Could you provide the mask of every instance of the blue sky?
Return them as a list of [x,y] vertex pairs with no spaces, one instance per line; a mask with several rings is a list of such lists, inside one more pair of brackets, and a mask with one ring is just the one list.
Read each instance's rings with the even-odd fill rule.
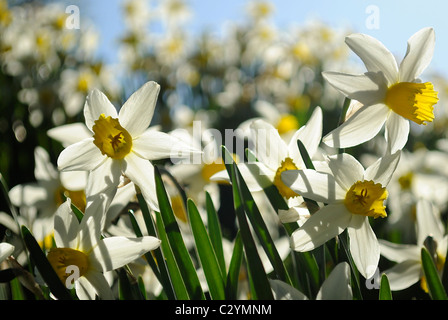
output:
[[[435,70],[448,74],[448,64],[445,58],[448,51],[448,2],[441,0],[406,0],[316,0],[312,1],[294,0],[272,0],[276,8],[273,17],[276,26],[280,29],[285,29],[290,26],[303,24],[309,19],[314,18],[319,19],[337,28],[346,27],[375,37],[381,41],[395,54],[401,59],[406,51],[406,41],[410,36],[423,27],[432,26],[436,32],[436,48],[433,60],[429,70]],[[116,58],[114,47],[117,38],[123,30],[121,11],[122,0],[93,0],[85,2],[89,7],[81,9],[81,17],[85,18],[84,14],[90,19],[94,21],[101,34],[100,44],[98,54],[109,62],[114,62]],[[245,16],[245,0],[228,0],[224,1],[210,0],[187,0],[194,15],[187,27],[192,32],[200,32],[205,29],[220,32],[225,21],[238,21],[242,22]],[[369,6],[373,6],[377,11],[379,19],[378,28],[368,28],[366,23],[373,13],[366,11]]]

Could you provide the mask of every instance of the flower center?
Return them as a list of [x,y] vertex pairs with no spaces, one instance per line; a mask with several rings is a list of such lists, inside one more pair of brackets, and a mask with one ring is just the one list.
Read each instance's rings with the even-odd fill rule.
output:
[[403,175],[398,178],[398,181],[402,190],[410,190],[412,185],[414,173],[411,171]]
[[106,118],[104,114],[101,114],[98,120],[96,120],[94,126],[92,127],[94,134],[94,144],[100,149],[102,153],[114,159],[122,159],[129,154],[132,148],[132,137],[119,123],[118,119],[110,117],[110,116]]
[[283,116],[282,116],[278,122],[277,127],[277,129],[280,135],[281,135],[293,130],[297,130],[299,128],[299,124],[296,117],[293,115],[288,114]]
[[204,164],[201,171],[201,175],[205,182],[208,183],[210,182],[210,178],[215,174],[221,171],[226,169],[225,165],[221,159],[218,159],[213,162]]
[[91,74],[87,72],[84,72],[79,75],[79,76],[77,84],[77,89],[79,92],[86,93],[88,92],[94,80],[92,74]]
[[374,218],[383,217],[383,218],[387,216],[385,209],[384,202],[387,198],[388,194],[386,188],[382,187],[381,184],[370,181],[357,181],[347,192],[344,201],[345,206],[351,213],[369,216]]
[[68,248],[53,248],[48,252],[47,258],[50,263],[61,281],[65,284],[67,279],[73,272],[68,272],[67,267],[72,266],[76,266],[79,271],[79,276],[83,276],[87,272],[89,265],[88,256],[84,253],[80,251],[74,249]]
[[422,124],[426,125],[425,121],[432,122],[434,118],[433,107],[438,101],[437,93],[434,89],[432,83],[429,82],[423,83],[399,82],[388,88],[385,98],[385,104],[391,109],[398,114],[409,120],[413,121],[418,124]]
[[297,170],[299,169],[294,163],[292,159],[288,157],[287,157],[281,162],[281,166],[277,169],[274,179],[273,183],[277,188],[282,196],[287,198],[287,199],[298,196],[300,195],[296,193],[287,186],[285,185],[281,179],[281,176],[282,172],[290,170]]

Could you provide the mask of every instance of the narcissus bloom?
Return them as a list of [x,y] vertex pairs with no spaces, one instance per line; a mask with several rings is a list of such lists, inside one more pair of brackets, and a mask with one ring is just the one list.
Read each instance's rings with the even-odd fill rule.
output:
[[192,149],[181,141],[170,135],[148,128],[152,119],[160,87],[156,82],[148,82],[131,95],[118,112],[105,95],[98,90],[94,90],[89,94],[84,109],[84,114],[87,127],[91,132],[91,136],[69,146],[62,151],[58,159],[58,168],[63,171],[80,170],[90,171],[86,193],[87,197],[100,193],[104,193],[111,199],[115,195],[116,189],[120,182],[120,177],[124,175],[138,186],[149,206],[157,211],[158,206],[156,197],[153,166],[149,160],[186,156]]
[[102,226],[101,220],[106,207],[105,197],[98,197],[86,208],[86,212],[80,223],[71,209],[70,199],[61,205],[56,213],[54,223],[54,236],[56,247],[49,251],[47,258],[61,280],[66,286],[71,285],[69,277],[77,267],[79,278],[74,278],[76,293],[80,299],[95,299],[95,294],[104,299],[114,299],[112,291],[105,277],[104,273],[121,267],[141,257],[144,253],[156,249],[160,244],[160,240],[154,237],[148,236],[137,238],[131,238],[119,236],[102,238],[101,230]]
[[353,75],[334,72],[324,72],[323,76],[331,85],[350,99],[359,101],[363,106],[352,116],[341,125],[323,138],[323,142],[329,146],[337,148],[343,148],[355,146],[371,139],[378,134],[384,124],[386,129],[386,137],[391,153],[401,150],[407,142],[409,131],[409,120],[421,125],[434,120],[433,107],[438,101],[438,96],[431,82],[421,82],[418,78],[431,61],[435,44],[435,34],[433,28],[424,28],[413,35],[408,41],[407,53],[399,66],[391,52],[380,42],[376,39],[364,34],[354,34],[346,37],[346,44],[362,59],[368,71],[361,75]]
[[296,192],[307,198],[327,204],[314,213],[304,224],[291,235],[291,246],[293,250],[302,252],[314,249],[347,229],[350,240],[350,251],[357,267],[362,275],[366,278],[372,277],[377,267],[380,255],[378,240],[369,223],[369,217],[378,218],[387,216],[384,203],[388,195],[386,188],[399,161],[400,151],[392,155],[389,155],[379,159],[366,169],[352,156],[348,154],[341,154],[329,157],[328,164],[332,174],[307,169],[301,170],[292,170],[282,173],[282,181]]
[[427,283],[425,278],[421,261],[421,249],[426,246],[427,241],[427,237],[431,236],[433,241],[433,246],[429,248],[434,256],[434,261],[440,277],[446,260],[446,254],[448,246],[448,237],[445,232],[445,228],[440,218],[440,212],[435,208],[431,202],[422,199],[417,202],[416,213],[416,221],[417,245],[409,244],[399,244],[380,239],[381,255],[391,261],[397,262],[394,266],[384,272],[388,277],[391,290],[402,290],[411,286],[420,280],[421,288],[428,293]]
[[[283,140],[275,127],[263,119],[254,120],[250,126],[250,140],[253,146],[253,152],[258,161],[238,164],[238,168],[241,172],[250,191],[255,192],[261,191],[266,187],[274,184],[278,189],[280,194],[287,199],[300,196],[284,184],[281,179],[281,173],[290,170],[304,169],[306,166],[298,147],[297,140],[301,140],[307,151],[310,157],[314,157],[318,152],[318,147],[321,140],[322,132],[322,111],[320,107],[316,107],[307,123],[295,132],[288,143]],[[230,180],[225,170],[211,177],[215,180],[222,179]]]

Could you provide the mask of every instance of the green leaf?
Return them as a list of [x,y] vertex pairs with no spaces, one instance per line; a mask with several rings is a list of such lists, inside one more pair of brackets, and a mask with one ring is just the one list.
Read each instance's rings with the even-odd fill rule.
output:
[[243,205],[244,209],[259,240],[259,241],[272,265],[277,278],[291,285],[291,280],[280,256],[273,240],[252,195],[236,165],[235,166],[235,173],[238,183],[237,184]]
[[166,265],[172,286],[176,299],[181,300],[189,300],[190,298],[179,268],[177,264],[173,253],[170,246],[161,215],[159,212],[155,212],[156,218],[156,225],[158,233],[158,236],[161,241],[160,247],[163,253],[163,259],[157,261],[165,261]]
[[61,281],[38,244],[34,237],[28,229],[24,226],[22,226],[21,230],[24,241],[32,259],[34,262],[42,277],[55,297],[61,300],[71,300],[73,299],[70,293]]
[[[295,263],[294,270],[295,270],[294,275],[299,286],[302,291],[308,293],[308,296],[314,296],[318,291],[320,287],[319,274],[319,269],[314,256],[311,252],[300,252],[292,251],[293,262]],[[276,186],[271,183],[263,189],[263,190],[275,212],[282,210],[289,210],[289,206],[283,197],[279,192]],[[289,237],[299,226],[298,223],[295,222],[291,223],[285,223],[283,225]],[[246,149],[247,158],[251,161],[257,161],[251,150]]]
[[233,195],[234,206],[242,239],[248,270],[249,278],[257,280],[252,282],[253,286],[252,295],[254,299],[272,300],[273,296],[268,279],[261,260],[258,254],[256,245],[253,238],[247,221],[239,185],[238,177],[236,175],[236,166],[231,155],[226,148],[222,145],[222,156],[228,173],[231,180]]
[[392,300],[392,295],[389,283],[388,278],[386,274],[382,274],[381,279],[379,294],[379,300]]
[[234,246],[231,260],[229,266],[229,270],[227,275],[226,286],[226,296],[228,300],[236,300],[238,297],[238,288],[240,271],[243,258],[243,245],[241,237],[240,231],[238,231],[234,241]]
[[[306,148],[301,141],[302,140],[297,140],[297,144],[302,158],[304,162],[307,169],[310,169],[315,170],[314,164],[313,164],[308,152],[307,152]],[[319,210],[319,207],[316,201],[306,198],[304,198],[304,200],[310,213],[311,214],[312,214],[318,210]]]
[[[159,282],[163,283],[163,280],[158,268],[157,264],[151,252],[148,252],[143,255],[150,266],[155,275],[159,281]],[[143,235],[136,219],[133,211],[129,209],[128,213],[133,229],[137,237],[143,237]]]
[[14,278],[10,283],[11,292],[12,300],[26,300],[26,297],[24,293],[19,280],[17,279],[19,278]]
[[196,206],[192,200],[190,199],[187,204],[188,208],[188,215],[198,254],[209,289],[210,295],[213,300],[225,300],[225,288],[222,274],[223,273],[217,259],[207,231]]
[[202,290],[199,279],[189,253],[184,242],[166,191],[158,168],[155,165],[155,172],[156,192],[159,203],[160,211],[166,231],[170,246],[180,270],[188,292],[191,299],[195,300],[200,299],[205,299],[205,296]]
[[[169,300],[175,300],[176,297],[172,285],[169,274],[162,251],[161,246],[153,251],[155,258],[155,266],[151,259],[151,258],[147,257],[148,263],[155,273],[161,275],[159,280]],[[141,193],[137,193],[137,197],[144,220],[147,231],[149,236],[159,237],[155,226],[150,212],[146,202]]]
[[423,247],[421,250],[421,257],[424,274],[426,279],[430,295],[433,300],[447,300],[447,295],[439,276],[433,259],[427,249]]
[[223,249],[222,238],[221,226],[220,224],[218,215],[211,198],[209,193],[206,191],[206,205],[208,228],[208,233],[215,253],[221,270],[223,278],[225,277],[226,273],[226,267]]
[[146,291],[144,282],[142,277],[140,276],[138,276],[137,282],[138,280],[138,285],[140,292],[143,297],[143,300],[147,300],[147,293]]
[[137,281],[126,272],[125,268],[120,268],[117,270],[118,276],[118,291],[120,300],[144,300],[144,297],[141,292]]

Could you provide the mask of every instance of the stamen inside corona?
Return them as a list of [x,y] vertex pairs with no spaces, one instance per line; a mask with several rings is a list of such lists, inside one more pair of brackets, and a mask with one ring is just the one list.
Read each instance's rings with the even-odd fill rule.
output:
[[88,256],[84,253],[80,251],[74,249],[68,248],[53,248],[48,252],[47,258],[53,268],[60,279],[64,284],[72,272],[67,272],[67,267],[72,266],[76,266],[79,270],[79,276],[83,276],[87,272],[89,265]]
[[279,120],[277,124],[277,128],[280,135],[285,134],[293,130],[297,130],[299,127],[299,123],[297,119],[294,115],[288,114],[287,115],[283,115]]
[[370,181],[357,181],[347,192],[344,201],[345,206],[351,213],[369,216],[375,218],[381,217],[383,218],[387,216],[385,209],[384,202],[387,198],[388,194],[386,188],[382,187],[381,184]]
[[432,122],[434,118],[433,107],[438,101],[438,96],[436,91],[434,91],[433,84],[429,82],[423,83],[399,82],[388,88],[385,98],[385,104],[396,113],[403,117],[416,123],[426,125],[425,121],[428,122]]
[[123,159],[128,154],[129,154],[132,148],[132,137],[119,123],[118,119],[110,117],[110,116],[106,118],[104,114],[101,114],[98,120],[96,120],[92,129],[94,133],[94,143],[101,151],[103,155],[106,155],[114,159]]

